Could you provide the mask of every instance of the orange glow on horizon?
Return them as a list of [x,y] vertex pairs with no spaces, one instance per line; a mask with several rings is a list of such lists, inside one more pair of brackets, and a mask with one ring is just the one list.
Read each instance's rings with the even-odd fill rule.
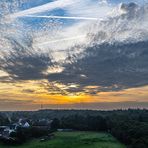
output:
[[[4,103],[10,107],[10,106],[19,102],[20,104],[22,101],[22,106],[25,102],[25,104],[30,106],[33,105],[46,104],[44,105],[53,104],[73,104],[86,103],[117,102],[136,101],[147,102],[148,90],[148,86],[141,87],[137,88],[132,88],[118,91],[106,92],[99,92],[95,95],[91,95],[84,92],[71,93],[67,91],[67,88],[72,87],[80,87],[78,86],[73,84],[69,86],[57,83],[48,83],[48,81],[44,80],[38,80],[36,81],[21,81],[13,83],[0,83],[0,101]],[[89,86],[84,89],[90,90],[88,89],[93,89],[100,88],[97,86]],[[57,89],[52,88],[54,84],[55,88],[57,87]]]

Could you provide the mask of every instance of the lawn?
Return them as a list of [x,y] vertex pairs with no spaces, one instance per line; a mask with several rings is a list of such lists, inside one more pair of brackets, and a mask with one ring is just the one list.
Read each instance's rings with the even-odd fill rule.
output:
[[30,142],[23,144],[25,145],[17,146],[4,146],[0,145],[0,148],[125,148],[125,146],[118,142],[114,137],[109,134],[104,133],[86,132],[57,132],[56,134],[55,132],[55,137],[51,140],[43,142],[41,142],[38,140],[34,140]]

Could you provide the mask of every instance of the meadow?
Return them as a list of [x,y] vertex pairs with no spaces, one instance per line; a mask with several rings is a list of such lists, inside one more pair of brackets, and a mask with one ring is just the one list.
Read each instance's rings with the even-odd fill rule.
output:
[[125,146],[120,143],[111,135],[106,133],[88,132],[56,132],[54,138],[50,140],[42,142],[38,139],[33,140],[22,145],[18,146],[8,146],[0,145],[0,148],[125,148]]

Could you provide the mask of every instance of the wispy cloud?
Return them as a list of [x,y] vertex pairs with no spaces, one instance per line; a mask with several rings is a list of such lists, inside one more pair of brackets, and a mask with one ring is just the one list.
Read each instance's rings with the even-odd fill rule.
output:
[[65,8],[67,12],[70,16],[74,16],[89,17],[100,18],[104,18],[109,15],[107,14],[112,10],[113,6],[106,1],[102,0],[79,0],[79,1],[73,4],[74,5],[69,5],[69,6]]
[[61,8],[65,7],[74,3],[73,1],[69,0],[55,0],[57,1],[50,2],[46,4],[32,8],[26,10],[20,11],[9,16],[12,18],[15,18],[27,15],[36,14],[34,13],[39,13],[47,11],[50,11],[56,8]]
[[47,45],[49,45],[53,43],[61,42],[66,41],[76,40],[87,37],[85,35],[81,35],[81,36],[72,37],[66,38],[55,40],[53,40],[45,42],[40,43],[35,45],[35,46],[39,47],[42,46],[40,47]]
[[98,20],[98,18],[88,17],[78,17],[64,16],[48,16],[36,15],[38,16],[34,15],[26,15],[25,17],[39,18],[47,18],[52,19],[50,18],[57,19],[68,19],[81,20],[96,20],[94,21]]

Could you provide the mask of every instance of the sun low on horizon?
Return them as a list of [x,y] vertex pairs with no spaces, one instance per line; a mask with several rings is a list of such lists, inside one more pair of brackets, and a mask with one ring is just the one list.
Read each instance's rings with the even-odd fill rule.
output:
[[0,110],[4,111],[13,110],[35,110],[43,108],[46,109],[96,109],[105,110],[116,109],[139,108],[148,108],[148,3],[144,0],[118,0],[120,1],[112,0],[43,0],[38,1],[34,0],[1,0],[0,3]]

